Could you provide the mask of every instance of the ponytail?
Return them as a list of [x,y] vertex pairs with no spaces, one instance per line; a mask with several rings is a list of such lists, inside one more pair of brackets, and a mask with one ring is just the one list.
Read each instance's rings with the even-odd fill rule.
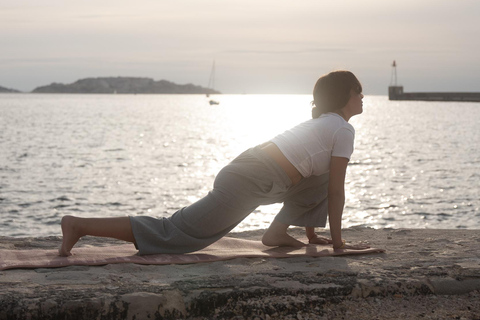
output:
[[313,105],[313,101],[312,104],[313,106],[311,111],[312,113],[312,119],[316,119],[316,118],[320,117],[320,116],[322,113],[319,107]]

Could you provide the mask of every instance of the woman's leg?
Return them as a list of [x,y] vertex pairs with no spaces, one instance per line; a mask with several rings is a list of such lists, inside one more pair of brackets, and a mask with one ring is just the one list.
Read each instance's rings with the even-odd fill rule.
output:
[[289,226],[278,221],[274,220],[264,234],[262,238],[262,243],[267,246],[280,246],[297,247],[301,247],[306,246],[306,244],[294,238],[287,234],[287,230]]
[[59,254],[62,256],[70,256],[72,247],[76,244],[81,237],[88,235],[102,237],[109,237],[134,243],[135,241],[132,230],[129,217],[101,218],[80,218],[72,216],[64,216],[62,219],[61,225],[63,236],[62,244],[59,250]]

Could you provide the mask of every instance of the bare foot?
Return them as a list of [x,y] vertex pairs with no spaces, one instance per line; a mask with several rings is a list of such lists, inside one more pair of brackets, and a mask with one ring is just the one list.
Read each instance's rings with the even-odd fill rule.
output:
[[267,246],[274,246],[297,247],[302,247],[306,246],[306,244],[292,237],[285,232],[276,232],[270,229],[267,229],[262,238],[262,243]]
[[312,244],[332,244],[333,242],[331,239],[321,236],[315,234],[312,238],[309,238],[309,243]]
[[71,256],[71,250],[76,243],[77,243],[81,236],[75,223],[77,218],[67,215],[62,218],[61,225],[63,237],[62,244],[59,250],[59,256]]

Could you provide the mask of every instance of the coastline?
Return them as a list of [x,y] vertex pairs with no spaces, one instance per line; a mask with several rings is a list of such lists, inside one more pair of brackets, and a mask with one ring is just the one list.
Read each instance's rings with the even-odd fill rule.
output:
[[[414,319],[476,319],[480,313],[480,230],[392,229],[351,228],[343,230],[343,237],[349,241],[367,241],[371,246],[386,249],[384,254],[316,258],[306,257],[280,259],[242,258],[217,262],[182,265],[148,265],[122,264],[99,266],[76,266],[52,269],[16,269],[0,271],[0,319],[143,319],[149,317],[153,319],[323,319],[386,319],[391,318]],[[33,248],[54,249],[60,244],[60,237],[28,238],[0,237],[0,249],[27,250]],[[79,242],[79,246],[123,244],[125,242],[87,237]],[[229,234],[232,237],[260,240],[263,230]],[[303,229],[291,229],[291,235],[304,237]]]

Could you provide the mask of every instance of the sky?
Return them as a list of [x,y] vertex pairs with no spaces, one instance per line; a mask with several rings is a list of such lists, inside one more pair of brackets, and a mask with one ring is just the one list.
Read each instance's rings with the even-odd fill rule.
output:
[[334,70],[347,69],[355,73],[362,83],[366,94],[385,95],[391,82],[393,59],[397,62],[397,83],[403,85],[405,91],[480,91],[480,0],[410,0],[396,1],[374,0],[291,0],[94,0],[71,1],[59,0],[0,0],[0,86],[28,92],[37,87],[55,82],[70,83],[82,78],[115,76],[149,77],[158,80],[162,79],[181,84],[191,83],[207,87],[213,61],[216,65],[215,89],[227,94],[247,93],[252,94],[310,94],[317,77]]

